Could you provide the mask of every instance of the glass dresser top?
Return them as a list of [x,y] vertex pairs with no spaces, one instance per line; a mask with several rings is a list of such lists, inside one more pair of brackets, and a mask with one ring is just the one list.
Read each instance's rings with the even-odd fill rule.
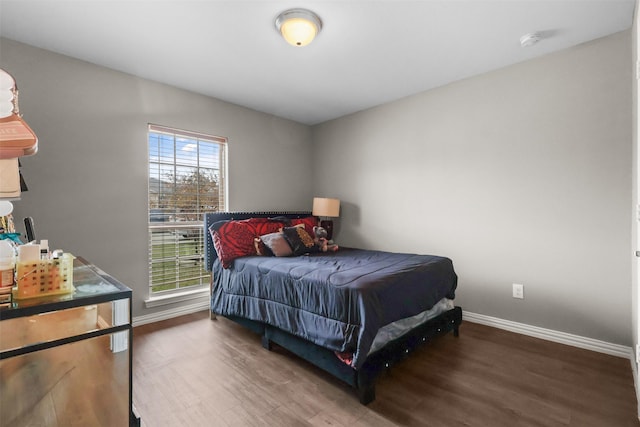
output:
[[117,300],[125,298],[131,298],[132,293],[131,289],[127,287],[91,263],[80,257],[76,257],[73,261],[73,283],[74,291],[64,294],[22,299],[13,298],[11,306],[0,309],[0,320],[19,317],[91,304]]

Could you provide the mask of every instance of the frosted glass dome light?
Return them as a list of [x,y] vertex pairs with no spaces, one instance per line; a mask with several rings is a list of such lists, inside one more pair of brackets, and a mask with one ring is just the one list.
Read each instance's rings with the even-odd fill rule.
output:
[[311,43],[322,28],[322,22],[316,14],[306,9],[291,9],[283,12],[276,18],[275,25],[277,29],[288,43],[294,46],[300,47],[305,46]]

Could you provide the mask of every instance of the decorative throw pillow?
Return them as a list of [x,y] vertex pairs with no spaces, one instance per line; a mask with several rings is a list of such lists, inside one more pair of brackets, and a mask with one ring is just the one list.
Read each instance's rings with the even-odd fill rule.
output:
[[270,220],[268,221],[273,221],[282,223],[284,227],[285,226],[290,226],[291,224],[291,219],[286,217],[287,216],[275,216],[277,217],[273,217],[267,218]]
[[307,232],[310,236],[314,237],[313,227],[319,225],[318,222],[317,218],[313,216],[309,216],[309,217],[293,219],[291,221],[291,226],[295,226],[300,224],[304,224],[304,227]]
[[285,238],[283,232],[276,232],[260,236],[260,240],[264,243],[265,247],[269,249],[274,256],[280,257],[291,256],[293,252],[291,247]]
[[215,231],[217,231],[225,224],[231,221],[229,220],[223,220],[212,223],[209,227],[209,232],[212,233]]
[[283,227],[287,225],[284,222],[270,218],[253,218],[246,220],[244,220],[253,230],[255,234],[254,237],[257,237],[266,234],[279,231]]
[[296,227],[286,227],[283,229],[283,233],[293,252],[296,256],[319,251],[319,249],[314,240],[304,227],[294,226]]
[[254,246],[256,251],[256,255],[261,256],[274,256],[273,252],[266,246],[260,237],[256,237],[255,239],[254,237]]
[[217,222],[211,225],[209,230],[212,236],[215,249],[222,264],[223,268],[230,268],[234,259],[245,256],[256,255],[256,250],[254,239],[261,235],[275,232],[282,228],[284,224],[276,221],[272,221],[267,218],[251,218],[246,220],[234,220]]
[[240,257],[254,254],[255,252],[253,241],[255,235],[249,226],[243,223],[236,221],[231,221],[222,225],[217,231],[213,231],[212,236],[214,246],[223,267],[224,268],[230,268],[234,259]]

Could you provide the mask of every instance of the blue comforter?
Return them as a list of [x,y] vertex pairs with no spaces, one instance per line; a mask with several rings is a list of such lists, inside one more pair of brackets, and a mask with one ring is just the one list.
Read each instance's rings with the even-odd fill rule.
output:
[[336,253],[320,253],[296,257],[247,257],[236,259],[231,269],[223,269],[216,258],[213,267],[212,311],[222,315],[234,315],[269,324],[331,350],[353,353],[353,367],[357,369],[364,363],[374,338],[380,327],[400,319],[415,315],[430,308],[443,297],[454,299],[457,279],[451,259],[443,257],[342,248]]

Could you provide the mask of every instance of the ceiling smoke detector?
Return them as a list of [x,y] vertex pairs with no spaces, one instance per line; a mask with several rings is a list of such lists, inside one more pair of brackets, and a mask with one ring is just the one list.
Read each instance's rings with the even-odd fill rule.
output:
[[541,37],[539,33],[535,32],[531,33],[530,33],[523,35],[520,39],[520,43],[522,47],[529,47],[534,45],[541,40]]

